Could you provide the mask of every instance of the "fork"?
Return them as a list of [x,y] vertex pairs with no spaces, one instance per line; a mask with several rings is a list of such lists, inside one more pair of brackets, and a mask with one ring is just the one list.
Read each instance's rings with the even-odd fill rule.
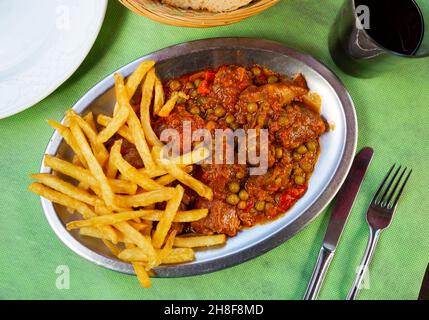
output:
[[[381,231],[389,226],[398,204],[399,199],[412,172],[410,169],[405,177],[408,168],[406,167],[401,171],[402,166],[398,167],[391,178],[390,177],[395,168],[396,164],[394,164],[390,169],[380,185],[373,198],[368,209],[366,218],[370,231],[370,235],[365,253],[358,270],[357,275],[352,287],[348,293],[347,300],[355,300],[359,292],[363,280],[366,274],[369,265],[373,256]],[[396,178],[400,172],[398,180]]]

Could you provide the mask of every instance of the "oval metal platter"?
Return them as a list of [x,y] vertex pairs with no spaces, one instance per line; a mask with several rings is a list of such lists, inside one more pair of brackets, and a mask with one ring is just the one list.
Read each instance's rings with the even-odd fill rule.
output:
[[[303,73],[311,90],[318,92],[322,98],[322,114],[327,121],[334,124],[334,129],[322,136],[320,157],[310,182],[308,191],[290,211],[274,221],[243,230],[236,237],[230,238],[225,246],[196,251],[196,260],[190,263],[156,267],[154,271],[158,277],[175,277],[202,274],[233,266],[260,255],[281,244],[293,236],[316,217],[327,206],[341,186],[350,168],[355,152],[357,140],[357,121],[353,103],[347,91],[341,82],[327,67],[311,56],[286,47],[280,43],[264,40],[244,38],[217,38],[190,42],[172,46],[142,57],[116,70],[125,76],[129,76],[142,60],[152,59],[157,61],[157,71],[160,77],[165,80],[203,69],[229,64],[248,66],[255,64],[263,65],[281,74],[292,75],[298,72]],[[42,205],[49,223],[59,238],[73,251],[88,260],[110,269],[130,274],[134,273],[132,266],[115,258],[100,240],[82,236],[75,230],[70,232],[65,229],[65,223],[78,218],[62,207],[42,198]],[[72,108],[78,113],[84,113],[91,110],[95,115],[101,112],[111,115],[115,104],[113,72],[87,92]],[[50,140],[45,153],[71,159],[71,152],[56,131]],[[42,164],[40,172],[49,172],[52,170]]]

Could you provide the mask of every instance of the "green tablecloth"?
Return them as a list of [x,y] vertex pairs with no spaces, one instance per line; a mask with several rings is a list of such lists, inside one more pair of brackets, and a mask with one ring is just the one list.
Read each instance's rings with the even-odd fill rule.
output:
[[[29,174],[38,171],[43,152],[53,130],[45,123],[47,119],[61,119],[68,108],[94,84],[119,67],[141,56],[164,47],[195,39],[225,36],[242,36],[270,39],[312,54],[332,68],[344,82],[355,102],[359,123],[359,147],[372,146],[375,150],[375,156],[321,292],[322,299],[344,299],[353,280],[367,241],[368,231],[364,216],[372,193],[388,167],[395,161],[414,168],[414,173],[390,228],[383,233],[370,269],[369,288],[361,292],[360,299],[413,299],[417,297],[424,271],[429,259],[429,198],[428,194],[429,172],[428,109],[429,95],[428,82],[429,60],[416,61],[411,65],[370,80],[357,79],[344,74],[332,63],[327,46],[328,30],[342,1],[284,0],[278,5],[255,17],[231,26],[207,29],[176,28],[159,24],[133,14],[115,1],[110,1],[102,30],[91,52],[75,74],[51,95],[27,111],[0,121],[0,298],[95,299],[99,298],[120,299],[301,299],[303,295],[318,253],[327,223],[328,214],[323,214],[289,241],[264,255],[235,267],[209,274],[187,278],[167,279],[154,279],[152,290],[141,289],[135,278],[99,267],[76,255],[57,238],[46,221],[38,197],[28,192]],[[70,290],[56,289],[56,267],[63,264],[70,268]]]

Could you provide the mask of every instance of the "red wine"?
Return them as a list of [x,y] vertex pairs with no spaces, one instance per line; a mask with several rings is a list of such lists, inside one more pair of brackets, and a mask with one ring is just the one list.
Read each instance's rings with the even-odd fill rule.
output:
[[406,55],[414,55],[418,50],[422,42],[424,34],[424,22],[422,14],[418,6],[414,0],[355,0],[355,6],[364,5],[369,8],[369,14],[370,28],[366,30],[367,34],[381,46],[394,52]]

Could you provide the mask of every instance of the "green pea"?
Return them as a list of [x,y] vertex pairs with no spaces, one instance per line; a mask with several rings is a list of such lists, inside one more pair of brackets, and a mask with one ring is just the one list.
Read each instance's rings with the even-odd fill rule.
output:
[[294,177],[294,180],[296,184],[301,185],[305,183],[305,178],[303,176],[299,175],[298,175]]
[[243,189],[241,190],[240,191],[238,195],[241,200],[248,200],[249,196],[247,191]]
[[190,109],[190,113],[194,115],[198,115],[200,113],[200,109],[196,106],[194,106]]
[[238,172],[237,172],[235,176],[236,176],[237,179],[243,179],[245,175],[245,173],[241,171],[240,171]]
[[194,82],[194,86],[197,87],[199,86],[202,81],[202,79],[196,79]]
[[297,151],[297,153],[301,154],[301,155],[306,153],[308,151],[305,145],[302,145],[298,147],[296,151]]
[[240,201],[237,206],[239,210],[240,209],[242,210],[244,209],[248,206],[247,205],[246,201]]
[[180,89],[182,85],[180,84],[182,83],[178,80],[174,80],[169,83],[169,85],[170,89],[174,91],[176,91]]
[[235,122],[234,122],[229,125],[232,130],[235,130],[239,128],[239,124]]
[[179,97],[177,101],[177,104],[184,104],[187,100],[185,98],[181,97]]
[[294,160],[300,160],[302,156],[302,155],[296,152],[294,152],[292,156]]
[[256,76],[259,76],[261,73],[261,69],[257,67],[252,67],[251,69],[252,73]]
[[272,76],[274,75],[270,76],[267,78],[267,82],[271,84],[274,83],[278,82],[278,80],[279,80],[277,76]]
[[299,167],[294,168],[293,171],[294,175],[302,175],[303,173],[303,169],[298,166]]
[[306,162],[302,163],[301,162],[300,166],[304,172],[311,172],[312,168],[312,165],[310,163]]
[[255,205],[255,209],[258,211],[263,211],[265,208],[265,201],[257,201]]
[[283,152],[282,148],[278,147],[275,149],[275,157],[278,159],[282,158],[283,154]]
[[314,141],[310,141],[306,143],[306,145],[308,149],[308,150],[313,151],[315,151],[317,147],[316,143]]
[[220,106],[216,107],[214,110],[214,114],[218,117],[222,117],[224,116],[226,112],[224,108]]
[[235,117],[232,115],[228,115],[227,117],[226,115],[225,121],[227,124],[231,124],[235,121]]
[[226,202],[231,205],[236,205],[238,204],[240,200],[238,196],[235,194],[231,194],[226,198]]
[[258,108],[258,107],[257,103],[251,102],[252,103],[248,103],[247,106],[247,111],[251,113],[256,112]]
[[191,82],[187,82],[185,86],[186,89],[191,89],[195,88],[194,84]]
[[237,182],[232,182],[228,183],[228,188],[231,193],[235,193],[234,194],[239,192],[240,190],[240,184]]

